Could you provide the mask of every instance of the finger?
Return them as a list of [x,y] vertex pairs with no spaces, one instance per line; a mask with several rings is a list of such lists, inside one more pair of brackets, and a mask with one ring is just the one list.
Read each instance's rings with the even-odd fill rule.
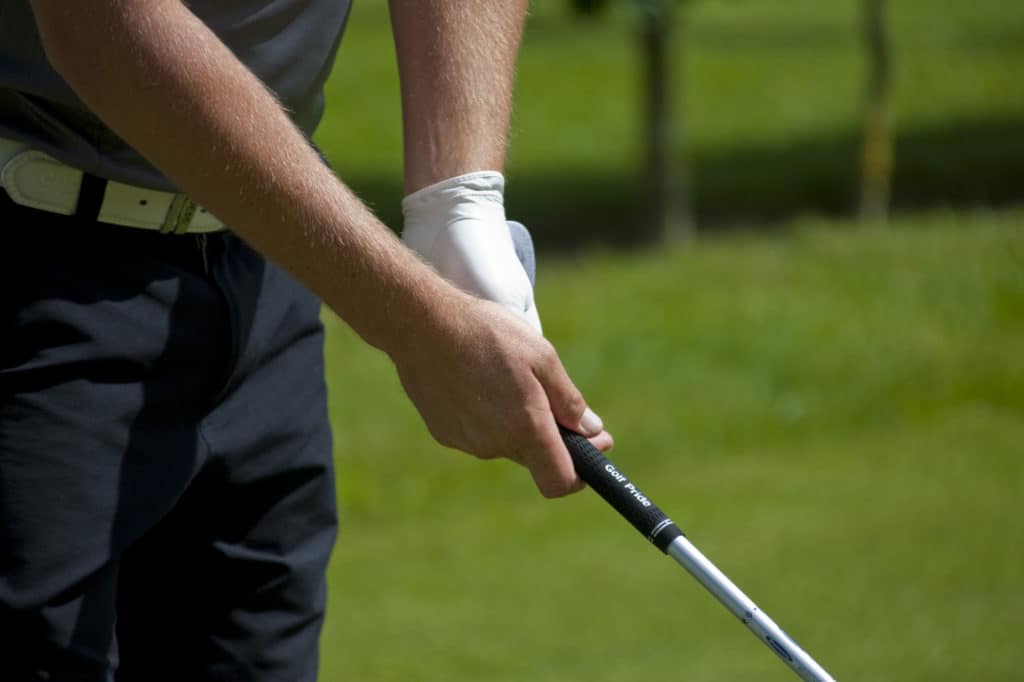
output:
[[551,347],[550,356],[535,370],[535,374],[546,392],[552,411],[558,423],[587,437],[595,437],[603,431],[603,421],[587,405],[582,395],[570,379],[555,351]]
[[570,455],[557,429],[555,422],[549,418],[544,420],[537,435],[536,447],[524,460],[538,489],[544,497],[551,498],[561,497],[581,490],[585,485],[577,474]]
[[596,436],[589,438],[588,439],[591,444],[601,452],[607,452],[614,447],[614,440],[611,434],[606,431],[603,431]]

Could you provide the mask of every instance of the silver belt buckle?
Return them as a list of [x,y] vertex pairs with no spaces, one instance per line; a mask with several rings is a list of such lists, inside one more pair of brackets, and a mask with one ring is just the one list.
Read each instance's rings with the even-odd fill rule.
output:
[[161,234],[184,234],[189,230],[193,218],[198,209],[198,205],[185,194],[177,194],[172,200],[164,221],[160,228]]

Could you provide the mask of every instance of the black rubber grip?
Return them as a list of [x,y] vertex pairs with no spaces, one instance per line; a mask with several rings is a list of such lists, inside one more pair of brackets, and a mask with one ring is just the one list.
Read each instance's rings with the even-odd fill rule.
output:
[[672,541],[683,534],[675,524],[598,450],[583,436],[559,426],[562,437],[573,460],[575,468],[580,477],[651,542],[664,552]]

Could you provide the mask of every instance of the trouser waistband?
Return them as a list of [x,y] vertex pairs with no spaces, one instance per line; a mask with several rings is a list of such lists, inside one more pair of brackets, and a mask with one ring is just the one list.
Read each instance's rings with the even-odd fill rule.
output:
[[0,184],[14,202],[22,206],[63,215],[74,215],[116,225],[176,234],[217,232],[226,229],[223,223],[184,194],[159,191],[108,180],[86,173],[22,143],[0,137]]

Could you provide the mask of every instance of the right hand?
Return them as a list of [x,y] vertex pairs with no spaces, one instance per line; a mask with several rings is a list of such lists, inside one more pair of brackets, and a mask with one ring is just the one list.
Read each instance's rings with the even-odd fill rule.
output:
[[587,437],[598,450],[607,451],[614,441],[568,376],[553,346],[526,322],[498,304],[455,291],[443,316],[409,336],[410,341],[391,354],[404,388],[419,411],[434,438],[443,445],[463,451],[483,459],[508,458],[528,468],[539,491],[546,497],[565,496],[583,487],[557,429],[556,422]]

